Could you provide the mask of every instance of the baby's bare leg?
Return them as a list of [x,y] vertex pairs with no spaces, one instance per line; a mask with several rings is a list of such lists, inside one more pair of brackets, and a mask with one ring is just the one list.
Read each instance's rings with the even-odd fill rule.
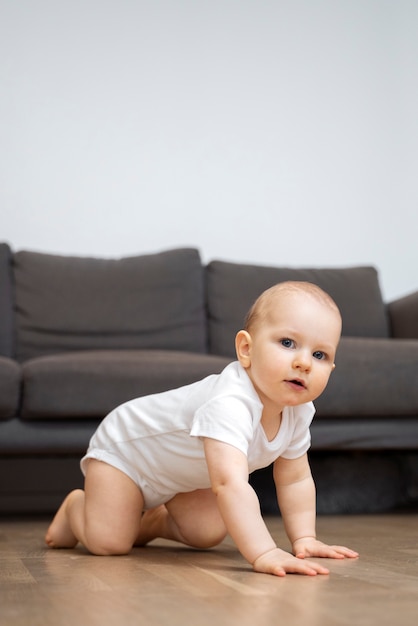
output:
[[131,550],[138,532],[144,503],[141,491],[127,475],[108,464],[90,459],[86,472],[85,491],[78,490],[70,493],[62,504],[46,535],[47,544],[52,547],[73,547],[80,541],[91,553],[101,555],[126,554]]
[[226,534],[226,529],[218,509],[215,496],[210,489],[205,489],[177,495],[165,505],[149,510],[142,516],[140,530],[134,545],[143,545],[158,537],[177,541],[198,548],[207,548],[219,544],[224,538]]
[[135,542],[135,546],[144,546],[149,542],[157,538],[176,539],[170,531],[169,520],[169,515],[166,506],[163,504],[159,506],[145,511],[142,517],[138,535],[137,536]]
[[79,506],[79,501],[84,508],[84,491],[80,490],[74,490],[67,496],[61,505],[48,529],[45,538],[46,544],[52,548],[73,548],[78,544],[78,539],[73,532],[69,520],[70,518],[69,509],[74,506]]

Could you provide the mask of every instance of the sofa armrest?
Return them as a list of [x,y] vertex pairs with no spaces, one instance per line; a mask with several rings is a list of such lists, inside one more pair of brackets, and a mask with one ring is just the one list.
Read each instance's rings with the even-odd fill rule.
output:
[[392,337],[397,338],[418,338],[418,290],[406,296],[388,303],[387,308]]

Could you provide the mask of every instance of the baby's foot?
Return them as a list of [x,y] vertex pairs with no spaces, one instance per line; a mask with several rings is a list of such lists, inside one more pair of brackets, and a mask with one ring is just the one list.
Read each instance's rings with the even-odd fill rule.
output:
[[137,538],[135,542],[135,546],[143,546],[154,539],[165,535],[162,532],[162,528],[164,528],[168,513],[164,504],[157,507],[146,511],[145,511],[141,519],[140,529]]
[[83,490],[75,490],[68,495],[63,502],[49,527],[45,537],[45,541],[48,546],[52,548],[73,548],[77,545],[78,541],[72,531],[68,520],[67,509],[69,504],[76,498],[80,497],[80,493],[84,495]]

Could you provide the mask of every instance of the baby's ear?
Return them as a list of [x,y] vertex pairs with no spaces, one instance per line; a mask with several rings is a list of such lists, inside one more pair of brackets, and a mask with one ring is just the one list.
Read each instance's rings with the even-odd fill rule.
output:
[[252,340],[250,335],[246,330],[241,330],[236,334],[235,345],[237,358],[238,360],[244,368],[248,368],[251,363],[251,358],[250,356]]

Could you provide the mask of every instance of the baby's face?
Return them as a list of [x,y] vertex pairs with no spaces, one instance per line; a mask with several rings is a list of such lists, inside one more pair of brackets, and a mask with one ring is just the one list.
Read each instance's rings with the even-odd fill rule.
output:
[[248,335],[248,359],[241,360],[265,408],[269,407],[276,412],[286,406],[292,406],[311,401],[318,397],[325,388],[334,367],[334,360],[341,332],[341,320],[338,312],[309,295],[301,293],[292,293],[281,297],[277,305],[271,306],[263,322],[257,324]]

